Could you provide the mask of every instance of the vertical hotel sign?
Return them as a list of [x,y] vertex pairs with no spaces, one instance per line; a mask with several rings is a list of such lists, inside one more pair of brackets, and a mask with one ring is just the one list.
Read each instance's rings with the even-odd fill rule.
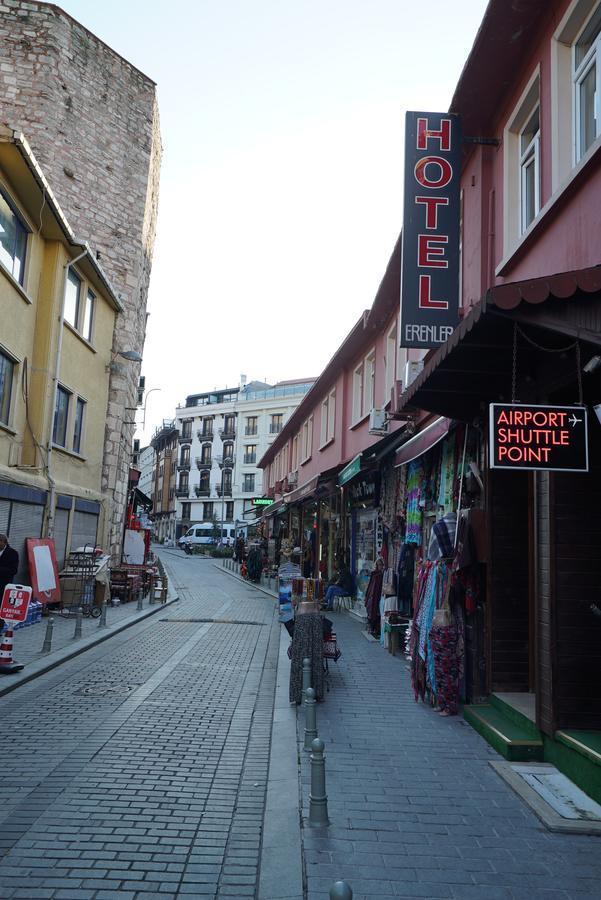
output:
[[459,323],[459,192],[461,149],[459,116],[441,113],[407,112],[405,127],[405,165],[401,284],[401,346],[408,348],[432,348],[444,343]]

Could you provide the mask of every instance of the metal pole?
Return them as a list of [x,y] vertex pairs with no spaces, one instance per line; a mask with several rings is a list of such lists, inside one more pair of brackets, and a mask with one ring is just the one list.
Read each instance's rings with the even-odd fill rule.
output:
[[[139,591],[137,603],[137,608],[136,606],[137,611],[142,611],[143,609],[143,600],[142,593],[143,592]],[[152,592],[152,586],[151,588],[151,594]]]
[[325,777],[324,743],[319,737],[312,741],[310,758],[311,766],[311,780],[309,800],[309,816],[308,825],[313,826],[325,826],[329,825]]
[[101,606],[101,614],[98,627],[101,628],[107,628],[107,608],[106,599],[103,598]]
[[302,665],[302,696],[304,700],[307,688],[311,687],[311,660],[308,658],[304,658]]
[[47,653],[51,652],[52,638],[53,634],[54,620],[51,616],[48,621],[44,640],[43,642],[42,653]]
[[314,688],[308,687],[305,692],[305,701],[304,699],[305,710],[304,751],[311,751],[313,741],[318,735],[317,729],[316,702]]
[[351,887],[346,881],[338,881],[330,888],[329,895],[330,900],[352,900],[353,894]]
[[77,610],[76,614],[75,629],[73,639],[75,640],[81,638],[82,634],[83,610],[81,606]]

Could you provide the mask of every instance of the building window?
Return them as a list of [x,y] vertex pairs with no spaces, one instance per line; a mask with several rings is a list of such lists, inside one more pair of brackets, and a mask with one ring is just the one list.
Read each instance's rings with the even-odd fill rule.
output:
[[223,470],[223,475],[222,485],[224,493],[228,493],[231,494],[232,486],[232,471],[229,469]]
[[225,505],[225,514],[226,520],[231,521],[234,519],[234,505],[233,501],[227,501]]
[[181,516],[182,520],[190,520],[191,516],[191,503],[185,501],[182,505],[182,512]]
[[209,471],[205,470],[200,473],[199,488],[201,492],[210,491],[210,475]]
[[313,435],[313,417],[311,417],[302,425],[301,436],[301,463],[305,463],[310,458],[312,453]]
[[257,445],[249,445],[251,444],[245,446],[245,451],[243,460],[245,464],[256,464],[256,457]]
[[213,437],[213,417],[203,419],[203,425],[202,434],[203,438],[209,437]]
[[601,86],[601,60],[599,53],[601,42],[601,4],[595,10],[582,30],[574,46],[574,88],[576,139],[576,161],[580,160],[601,132],[597,107]]
[[77,328],[82,283],[80,279],[70,267],[67,274],[64,303],[64,320],[74,328]]
[[23,285],[24,276],[25,258],[28,231],[22,220],[5,195],[0,190],[0,261],[18,283]]
[[203,521],[211,521],[214,513],[213,506],[213,501],[203,503]]
[[53,443],[62,447],[66,447],[67,439],[67,428],[69,409],[71,394],[59,385],[56,390],[56,394],[53,429]]
[[203,444],[201,451],[201,465],[211,465],[212,459],[212,444]]
[[75,415],[73,437],[73,452],[80,454],[81,452],[82,438],[84,418],[86,403],[83,399],[78,397],[76,401]]
[[248,436],[252,436],[257,435],[258,431],[258,416],[250,416],[246,418],[245,435]]
[[397,327],[396,322],[389,331],[386,337],[385,379],[384,396],[384,405],[390,402],[392,393],[397,377],[396,363],[397,359]]
[[363,412],[363,395],[364,373],[364,367],[362,362],[354,371],[353,376],[353,392],[352,403],[353,423],[357,422],[362,418]]
[[254,492],[255,488],[255,477],[254,473],[252,474],[244,474],[243,479],[243,492],[247,493],[250,492]]
[[297,434],[293,439],[292,446],[292,458],[291,471],[297,471],[298,467],[298,444],[299,438]]
[[224,463],[233,464],[234,452],[234,443],[228,442],[224,443],[223,450],[223,457]]
[[224,434],[231,435],[233,436],[235,433],[235,416],[231,415],[224,415]]
[[0,351],[0,422],[6,425],[9,423],[11,410],[12,388],[15,362]]
[[180,465],[190,465],[190,448],[190,446],[182,447],[180,454]]
[[283,414],[271,414],[270,434],[278,434],[281,432],[283,425]]
[[92,336],[94,320],[94,313],[96,297],[89,289],[86,294],[84,309],[82,332],[83,337],[90,343],[92,340]]
[[188,420],[188,421],[183,422],[181,436],[183,440],[192,440],[192,422]]
[[320,441],[321,446],[323,446],[331,441],[334,437],[335,415],[335,407],[336,393],[334,389],[328,395],[322,403],[321,410],[321,418]]
[[180,473],[179,486],[179,490],[188,492],[189,488],[189,476],[187,472]]
[[370,412],[374,408],[375,400],[376,357],[374,349],[366,358],[364,367],[365,389],[365,394],[363,406],[363,414]]
[[520,150],[520,201],[521,233],[525,232],[540,210],[540,133],[539,106],[537,105],[519,134]]

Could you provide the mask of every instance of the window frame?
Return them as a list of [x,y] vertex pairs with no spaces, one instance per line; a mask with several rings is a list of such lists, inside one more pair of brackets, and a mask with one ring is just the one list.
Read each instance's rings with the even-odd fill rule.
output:
[[[520,236],[524,234],[538,215],[541,207],[540,196],[540,181],[541,177],[540,154],[540,97],[527,115],[523,125],[518,133],[519,171],[519,196]],[[527,214],[527,199],[526,181],[527,171],[530,166],[534,166],[534,214],[529,221]],[[522,140],[525,130],[531,122],[533,116],[538,110],[538,129],[524,150],[522,150]]]
[[88,343],[92,343],[95,320],[95,314],[97,298],[95,293],[88,286],[86,290],[83,306],[82,324],[81,335]]
[[[65,282],[63,304],[63,322],[68,325],[76,331],[78,331],[78,326],[80,314],[81,298],[84,282],[80,275],[70,266],[67,271]],[[75,300],[75,304],[73,322],[68,315],[67,299],[67,294],[69,283],[73,280],[77,282],[77,290]]]
[[363,417],[364,372],[364,359],[354,368],[353,374],[352,409],[352,425],[357,424]]
[[[53,446],[67,451],[67,438],[69,434],[69,421],[71,409],[71,400],[73,396],[73,392],[69,390],[61,384],[56,385],[53,419],[52,440]],[[66,409],[64,417],[64,423],[62,427],[62,435],[63,441],[61,444],[57,439],[58,435],[59,409],[59,398],[62,394],[66,399]]]
[[[579,30],[572,44],[571,50],[572,62],[572,80],[574,120],[574,164],[578,164],[601,134],[601,112],[600,108],[601,92],[601,21],[600,29],[580,63],[575,62],[578,43],[593,18],[599,10],[599,3],[592,8]],[[595,66],[595,89],[593,114],[595,125],[595,134],[588,146],[584,148],[581,146],[582,132],[581,85],[589,74],[593,66]]]
[[15,219],[18,226],[22,231],[24,236],[23,257],[20,261],[20,268],[17,276],[14,272],[14,263],[15,257],[14,252],[12,258],[13,264],[10,269],[0,258],[0,263],[3,268],[18,285],[24,290],[25,276],[28,259],[29,243],[29,237],[32,232],[23,215],[3,184],[0,184],[0,194]]
[[[80,396],[76,396],[73,417],[73,425],[72,432],[73,436],[72,447],[73,452],[82,456],[82,447],[84,439],[84,433],[87,405],[87,401]],[[81,409],[81,418],[78,414]]]
[[[17,360],[3,348],[0,346],[0,424],[4,427],[10,428],[13,414],[13,399],[16,367],[18,364]],[[2,374],[2,360],[5,360],[10,366],[10,382],[6,390],[4,386],[4,378]],[[6,419],[2,419],[2,410],[5,405],[7,406]]]
[[[244,473],[243,477],[242,492],[245,493],[254,493],[255,489],[255,473]],[[248,485],[252,484],[252,486]]]

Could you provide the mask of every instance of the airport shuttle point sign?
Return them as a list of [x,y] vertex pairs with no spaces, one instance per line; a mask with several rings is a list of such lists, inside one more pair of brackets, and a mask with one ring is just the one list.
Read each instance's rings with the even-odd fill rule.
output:
[[492,403],[490,407],[490,421],[489,461],[491,468],[518,469],[552,471],[588,471],[588,418],[586,406],[558,406]]

